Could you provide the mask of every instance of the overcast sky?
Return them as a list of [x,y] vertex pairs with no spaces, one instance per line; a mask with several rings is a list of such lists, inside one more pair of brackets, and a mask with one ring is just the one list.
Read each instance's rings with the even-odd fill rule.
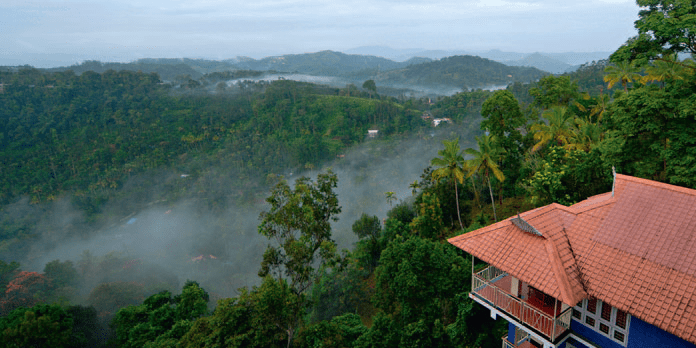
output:
[[31,64],[37,66],[58,62],[91,59],[106,61],[129,61],[145,57],[185,57],[223,59],[238,56],[262,57],[281,54],[315,52],[323,50],[343,51],[360,46],[387,46],[398,49],[413,48],[472,51],[495,49],[518,52],[612,51],[636,33],[633,25],[639,9],[634,0],[458,0],[454,1],[400,0],[339,1],[331,0],[119,0],[0,0],[0,65]]

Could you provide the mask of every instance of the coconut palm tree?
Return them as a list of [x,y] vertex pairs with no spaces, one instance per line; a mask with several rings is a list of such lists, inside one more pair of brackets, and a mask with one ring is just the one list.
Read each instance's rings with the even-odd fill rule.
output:
[[532,125],[531,130],[534,134],[534,139],[536,142],[531,151],[535,152],[546,145],[551,141],[555,141],[557,145],[564,146],[569,143],[573,135],[573,123],[575,116],[564,106],[555,106],[543,112],[542,115],[549,123],[540,123]]
[[592,145],[598,143],[601,139],[602,132],[598,124],[587,121],[583,119],[577,118],[576,121],[576,126],[569,140],[571,141],[563,147],[569,150],[579,150],[589,152]]
[[610,102],[610,96],[607,94],[603,94],[603,90],[604,89],[600,88],[600,94],[596,97],[592,97],[587,93],[583,93],[582,99],[587,100],[593,100],[594,104],[590,105],[587,107],[576,101],[575,100],[574,104],[582,113],[589,112],[587,119],[588,122],[593,122],[593,117],[595,123],[599,124],[603,118],[604,114],[608,107]]
[[458,183],[462,184],[466,173],[463,168],[465,161],[463,157],[458,142],[458,138],[450,141],[443,141],[445,148],[437,152],[440,157],[433,158],[431,161],[431,165],[439,168],[435,170],[431,174],[435,180],[439,180],[445,178],[452,180],[455,190],[455,194],[458,219],[462,229],[464,229],[461,219],[458,197]]
[[490,178],[491,172],[500,182],[504,182],[505,177],[497,164],[501,157],[504,151],[499,145],[495,136],[487,136],[476,137],[479,149],[480,150],[476,150],[469,148],[464,151],[467,155],[468,154],[474,157],[468,161],[470,168],[468,175],[470,177],[476,173],[481,173],[488,183],[495,220],[497,223],[497,217]]
[[396,199],[395,192],[389,191],[387,192],[385,192],[386,199],[387,201],[390,205],[390,208],[393,204],[393,203]]
[[613,65],[608,65],[605,69],[606,74],[604,77],[604,81],[608,83],[608,88],[611,89],[616,83],[620,83],[623,87],[625,92],[627,92],[627,84],[636,81],[641,81],[642,76],[638,72],[638,70],[634,63],[626,61],[622,62],[618,62]]
[[652,65],[646,68],[647,75],[642,78],[642,82],[645,83],[654,81],[661,82],[661,87],[664,88],[664,82],[667,80],[684,80],[685,69],[682,63],[679,62],[676,54],[664,55],[663,59],[655,60]]

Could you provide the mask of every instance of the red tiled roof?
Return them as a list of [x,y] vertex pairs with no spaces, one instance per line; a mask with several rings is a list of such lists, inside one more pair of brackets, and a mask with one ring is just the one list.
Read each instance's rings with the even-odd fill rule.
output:
[[696,243],[696,190],[689,189],[618,174],[615,183],[614,196],[610,193],[595,196],[569,207],[553,204],[523,213],[521,217],[543,235],[539,236],[524,231],[513,224],[511,218],[469,233],[451,238],[450,243],[503,270],[569,305],[575,305],[582,299],[591,296],[602,300],[647,322],[696,344]]

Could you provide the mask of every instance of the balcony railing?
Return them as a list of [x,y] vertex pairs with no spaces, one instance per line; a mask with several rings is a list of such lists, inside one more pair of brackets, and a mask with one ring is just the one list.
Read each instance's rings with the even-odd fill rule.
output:
[[502,348],[531,348],[535,347],[528,341],[530,340],[526,340],[519,342],[516,346],[513,342],[508,341],[506,337],[502,337]]
[[568,307],[559,313],[558,308],[554,306],[551,308],[541,308],[511,294],[510,283],[510,276],[504,272],[490,265],[484,270],[474,273],[472,277],[472,293],[492,304],[503,312],[525,324],[548,338],[553,342],[570,327],[572,307]]

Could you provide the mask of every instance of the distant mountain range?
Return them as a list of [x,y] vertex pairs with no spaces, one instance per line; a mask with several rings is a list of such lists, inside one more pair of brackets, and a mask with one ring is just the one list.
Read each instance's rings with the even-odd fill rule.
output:
[[[525,82],[534,81],[548,73],[536,68],[506,65],[489,59],[469,55],[447,57],[437,60],[425,57],[412,57],[405,61],[399,62],[378,56],[352,54],[330,51],[322,51],[317,53],[297,54],[263,58],[259,60],[246,57],[238,57],[221,61],[198,59],[142,59],[129,63],[104,63],[96,61],[87,61],[74,66],[46,69],[50,71],[59,71],[72,70],[78,74],[91,70],[99,73],[109,70],[129,70],[158,73],[163,80],[178,83],[187,83],[189,79],[211,81],[204,75],[215,73],[253,71],[276,75],[303,75],[332,77],[332,83],[341,88],[350,82],[360,87],[365,80],[374,79],[382,89],[379,93],[401,94],[410,90],[418,94],[451,94],[464,88],[499,88],[516,81]],[[259,74],[227,74],[226,76],[251,76],[262,78]],[[385,88],[393,89],[388,92]]]
[[395,49],[383,46],[364,46],[344,51],[351,54],[373,55],[397,61],[404,61],[416,57],[421,57],[435,60],[450,56],[461,55],[470,55],[477,56],[500,62],[507,65],[536,67],[536,68],[556,74],[573,71],[578,68],[581,64],[608,58],[611,52],[575,52],[553,53],[531,53],[507,52],[499,50],[480,51],[462,50],[434,50],[412,49]]
[[[331,51],[301,54],[293,54],[255,59],[247,57],[237,57],[224,60],[191,59],[187,58],[146,58],[127,63],[116,63],[88,61],[76,65],[45,69],[49,71],[73,70],[77,75],[89,70],[101,73],[108,70],[128,70],[158,73],[163,80],[179,84],[192,80],[199,80],[205,85],[226,79],[250,77],[264,79],[263,75],[288,78],[288,74],[330,77],[327,82],[338,88],[350,83],[360,86],[366,79],[376,80],[380,93],[401,94],[452,94],[464,88],[501,88],[512,82],[532,82],[549,73],[559,74],[576,70],[583,63],[607,58],[610,52],[564,53],[540,53],[526,54],[496,50],[481,52],[394,49],[380,46],[353,48],[346,53]],[[212,73],[225,73],[216,75],[210,79]]]

